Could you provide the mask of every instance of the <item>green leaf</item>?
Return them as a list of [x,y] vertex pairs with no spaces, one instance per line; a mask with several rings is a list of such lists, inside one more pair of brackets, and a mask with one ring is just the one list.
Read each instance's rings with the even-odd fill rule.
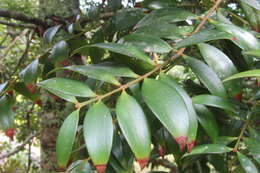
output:
[[135,28],[138,28],[142,26],[148,25],[154,22],[160,21],[171,22],[171,23],[174,22],[184,21],[190,19],[194,19],[198,17],[198,16],[188,11],[178,8],[163,8],[165,9],[160,9],[152,11],[152,12],[147,15],[141,20],[136,24]]
[[237,140],[238,137],[223,136],[219,136],[216,142],[216,143],[224,145],[228,145],[234,141]]
[[243,2],[256,9],[260,11],[260,2],[257,0],[240,0]]
[[19,74],[24,83],[26,83],[27,84],[36,82],[38,76],[38,72],[39,60],[37,59],[35,60],[24,69],[19,73],[21,74]]
[[254,69],[256,70],[251,70],[238,73],[231,76],[223,80],[223,82],[224,82],[235,79],[239,78],[252,77],[260,77],[260,70],[258,69]]
[[238,45],[243,49],[245,50],[256,49],[260,49],[260,44],[257,39],[253,34],[242,28],[237,26],[225,23],[220,23],[216,21],[212,21],[212,22],[216,27],[216,28],[220,30],[228,33],[232,35],[233,36],[232,41]]
[[103,81],[116,85],[120,85],[120,84],[116,78],[112,74],[105,70],[96,65],[71,65],[73,66],[68,66],[60,68],[55,69],[54,71],[61,70],[70,70],[81,74],[89,77],[90,78],[91,78]]
[[178,143],[178,140],[184,138],[186,139],[188,134],[189,126],[189,113],[187,109],[186,105],[181,95],[169,86],[163,82],[157,80],[151,79],[145,79],[142,88],[142,94],[146,103],[152,111],[161,122],[174,137]]
[[137,159],[148,159],[151,151],[151,137],[146,117],[141,107],[136,100],[125,92],[123,92],[119,98],[116,105],[116,109],[117,119],[120,127],[126,139],[135,155]]
[[150,57],[145,54],[145,53],[141,51],[137,48],[133,46],[129,45],[120,44],[114,43],[100,43],[96,44],[90,46],[106,49],[108,49],[110,51],[124,55],[131,57],[136,58],[143,61],[147,62],[151,64],[153,64],[153,63],[150,58]]
[[[199,49],[204,59],[207,63],[216,73],[220,79],[223,79],[228,77],[238,72],[232,61],[221,51],[218,49],[210,45],[203,43],[199,44],[198,45]],[[233,82],[224,83],[224,85],[226,89],[230,94],[232,97],[238,94],[239,93],[241,93],[241,89],[242,90],[240,81],[231,81]]]
[[0,96],[2,93],[2,91],[3,93],[6,88],[8,84],[8,82],[7,82],[0,84]]
[[257,57],[255,58],[260,58],[260,49],[257,49],[255,50],[243,51],[243,54],[253,56]]
[[26,86],[25,83],[21,82],[16,82],[18,83],[15,83],[14,87],[13,87],[15,91],[24,96],[33,101],[37,101],[40,97],[39,93],[31,93]]
[[[168,23],[163,21],[159,21],[143,26],[139,28],[134,32],[137,33],[142,33],[151,35],[156,36],[161,38],[174,39],[178,39],[192,32],[193,30],[193,26],[178,26],[172,23]],[[164,27],[161,27],[162,26]]]
[[135,46],[137,48],[146,52],[163,53],[168,53],[172,49],[170,45],[166,42],[155,36],[141,33],[132,33],[134,34],[127,35],[119,40],[118,43]]
[[91,173],[93,172],[91,168],[91,165],[87,162],[89,161],[84,160],[80,160],[77,164],[70,172],[71,173]]
[[46,42],[50,43],[53,39],[53,38],[59,29],[62,25],[56,25],[58,26],[54,26],[47,29],[44,33],[43,37]]
[[200,95],[192,97],[192,100],[194,104],[202,104],[208,106],[216,107],[222,109],[234,112],[235,110],[234,105],[229,102],[229,100],[216,96],[212,95],[202,94],[204,95]]
[[60,62],[67,58],[68,58],[69,54],[69,51],[68,44],[63,40],[59,42],[54,45],[51,51],[50,58],[51,61],[55,63],[58,62]]
[[198,104],[195,104],[194,106],[197,113],[198,117],[197,116],[199,122],[203,128],[212,140],[214,143],[217,140],[219,131],[218,125],[214,116],[206,106]]
[[[163,74],[161,74],[159,79],[167,84],[173,88],[183,99],[186,105],[187,110],[189,114],[189,123],[188,140],[188,148],[190,144],[194,144],[196,137],[198,125],[197,119],[197,115],[194,109],[191,98],[189,96],[183,88],[177,84],[177,82],[170,76],[169,75],[167,76]],[[192,147],[191,148],[192,150]]]
[[258,171],[256,167],[252,161],[247,157],[241,153],[239,152],[237,152],[238,159],[244,170],[248,173],[258,173]]
[[247,137],[243,138],[243,140],[248,147],[249,150],[252,155],[260,155],[260,143],[256,140],[252,138],[245,138]]
[[62,125],[59,131],[58,137],[57,138],[56,147],[57,161],[59,166],[63,168],[65,168],[66,167],[69,160],[72,149],[74,142],[76,134],[79,118],[79,110],[75,110],[77,111],[72,112],[65,120]]
[[109,110],[100,100],[99,102],[90,107],[86,114],[84,121],[84,125],[83,129],[84,133],[84,137],[88,152],[95,166],[107,164],[110,154],[112,148],[113,134],[113,125],[112,118],[110,114]]
[[232,37],[231,35],[223,31],[221,31],[214,29],[206,29],[199,32],[184,39],[183,40],[176,43],[175,48],[178,49],[182,47],[185,47],[196,44],[213,40],[227,39],[231,39]]
[[208,89],[213,95],[219,96],[225,98],[227,97],[226,91],[221,81],[215,72],[209,67],[204,63],[201,61],[191,57],[185,56],[185,61],[188,63],[192,70],[195,74],[200,80]]
[[193,148],[192,152],[188,153],[186,153],[183,157],[194,155],[205,154],[219,154],[226,153],[232,151],[232,148],[226,147],[225,145],[215,144],[202,144],[204,145],[197,146]]
[[53,93],[54,94],[58,95],[58,96],[62,94],[63,95],[73,96],[80,97],[94,97],[95,95],[88,86],[78,81],[66,78],[54,77],[56,78],[51,78],[41,82],[37,84],[39,86]]
[[12,98],[8,96],[4,96],[0,98],[0,130],[6,130],[6,129],[14,127],[14,114],[12,110],[12,107],[14,102]]

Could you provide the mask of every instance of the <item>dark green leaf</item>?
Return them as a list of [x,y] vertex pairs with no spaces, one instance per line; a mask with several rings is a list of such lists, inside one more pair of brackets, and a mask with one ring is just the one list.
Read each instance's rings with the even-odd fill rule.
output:
[[188,63],[192,70],[195,74],[200,80],[209,90],[213,95],[219,96],[225,98],[227,97],[226,91],[221,81],[215,72],[209,67],[204,63],[201,61],[191,57],[185,56],[185,61]]
[[44,33],[43,38],[44,38],[46,42],[50,43],[53,39],[53,38],[59,29],[62,25],[56,25],[58,26],[54,26],[47,29]]
[[107,164],[108,160],[109,160],[110,154],[112,148],[113,132],[113,125],[112,118],[110,114],[109,110],[100,100],[99,102],[90,107],[85,116],[83,129],[85,142],[90,156],[95,165],[102,165]]
[[38,72],[39,60],[37,59],[35,60],[24,69],[21,71],[20,76],[23,81],[23,82],[27,84],[36,82],[38,74]]
[[195,109],[197,113],[198,117],[197,117],[201,125],[208,135],[209,135],[213,142],[215,142],[217,140],[219,131],[218,129],[218,125],[214,116],[207,107],[204,106],[199,104],[195,104]]
[[233,75],[229,77],[222,81],[224,82],[235,79],[239,78],[252,77],[260,77],[260,70],[258,69],[254,69],[256,70],[251,70],[238,73]]
[[139,21],[135,27],[136,28],[142,27],[143,26],[148,25],[152,23],[157,21],[174,22],[184,21],[190,19],[194,19],[198,17],[198,16],[190,12],[183,9],[177,8],[163,8],[165,9],[160,9],[152,11],[150,14],[146,15],[143,19]]
[[204,154],[219,154],[226,153],[232,151],[232,148],[226,147],[225,145],[215,144],[205,144],[198,146],[194,147],[191,153],[188,153],[184,155],[184,157],[193,155]]
[[[187,144],[189,148],[189,145],[194,143],[196,138],[197,130],[198,127],[197,116],[193,106],[191,98],[189,96],[183,88],[177,84],[177,82],[170,76],[169,75],[167,76],[163,74],[160,75],[160,80],[161,80],[173,88],[183,99],[186,105],[188,113],[189,113],[189,125],[188,138],[188,142]],[[192,147],[191,148],[192,150]]]
[[206,29],[186,38],[181,41],[176,43],[175,48],[177,49],[183,47],[185,47],[196,44],[213,40],[226,39],[231,39],[232,37],[231,35],[223,31],[219,31],[215,29]]
[[37,101],[40,97],[39,93],[31,93],[26,86],[25,83],[21,82],[16,82],[18,83],[15,83],[14,87],[13,87],[15,91],[24,96],[28,98],[33,101]]
[[236,139],[237,141],[237,137],[223,136],[219,136],[216,142],[218,144],[227,145],[235,141]]
[[6,130],[6,129],[14,127],[14,114],[12,110],[13,103],[14,103],[13,99],[8,96],[4,96],[0,98],[0,130]]
[[136,100],[125,92],[123,92],[119,98],[116,105],[116,109],[117,119],[121,129],[137,159],[148,159],[151,151],[151,137],[146,117],[141,107]]
[[8,85],[8,82],[4,82],[6,83],[0,84],[0,96],[4,90],[5,90],[7,85]]
[[141,33],[133,33],[122,38],[117,42],[120,43],[134,46],[137,48],[146,52],[165,53],[167,53],[172,49],[170,45],[166,42],[155,36]]
[[243,138],[243,140],[248,147],[248,148],[252,155],[260,155],[260,143],[256,140],[252,138]]
[[66,78],[61,78],[57,77],[55,78],[51,78],[41,82],[37,84],[39,86],[59,96],[62,94],[63,95],[73,96],[80,97],[94,97],[95,95],[96,94],[92,92],[88,86],[78,81]]
[[80,160],[78,164],[69,172],[72,173],[91,173],[93,172],[91,168],[91,166],[88,162],[87,160]]
[[145,54],[145,53],[141,51],[137,48],[133,46],[129,45],[120,44],[114,43],[98,43],[91,46],[102,48],[104,49],[108,49],[110,51],[121,54],[131,57],[136,58],[143,61],[147,62],[151,64],[153,63],[150,58],[150,57]]
[[237,152],[238,159],[242,166],[244,170],[248,173],[258,173],[258,171],[256,167],[252,161],[247,157],[241,153],[239,152]]
[[57,63],[55,62],[60,62],[67,58],[69,55],[69,51],[68,44],[63,40],[55,44],[51,51],[50,58],[51,61]]
[[193,103],[196,104],[202,104],[208,106],[216,107],[222,109],[234,112],[235,111],[234,106],[234,105],[229,102],[229,100],[216,96],[212,95],[208,95],[204,94],[206,95],[202,95],[194,96],[192,99]]
[[79,110],[75,110],[77,111],[72,112],[65,120],[62,125],[59,131],[59,133],[57,139],[56,147],[57,161],[59,166],[64,168],[66,167],[69,160],[72,149],[74,142],[76,134],[79,118]]
[[161,122],[169,131],[174,137],[177,141],[181,138],[179,137],[186,138],[187,138],[189,127],[189,113],[187,109],[186,105],[182,97],[176,91],[166,84],[157,80],[151,79],[145,79],[142,88],[142,94],[146,103],[156,116]]

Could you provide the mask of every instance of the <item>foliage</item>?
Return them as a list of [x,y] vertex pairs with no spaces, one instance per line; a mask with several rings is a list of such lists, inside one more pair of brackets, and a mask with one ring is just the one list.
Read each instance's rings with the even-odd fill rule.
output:
[[[260,45],[259,36],[260,19],[255,13],[259,12],[257,6],[252,6],[253,1],[249,0],[234,2],[225,1],[216,11],[214,4],[208,0],[202,1],[203,6],[185,1],[164,0],[166,1],[146,0],[140,6],[123,8],[120,1],[112,1],[96,7],[104,8],[102,12],[116,12],[107,19],[102,18],[99,10],[98,15],[89,13],[72,22],[60,23],[48,28],[43,35],[43,45],[48,48],[36,58],[34,51],[33,61],[29,60],[26,67],[19,68],[20,71],[4,78],[0,87],[0,126],[3,131],[13,127],[12,110],[10,104],[15,105],[13,101],[21,95],[46,110],[46,95],[42,92],[48,92],[47,97],[52,97],[54,101],[59,103],[70,102],[75,105],[75,110],[68,115],[60,129],[56,146],[57,158],[60,170],[74,172],[79,171],[92,172],[95,168],[99,173],[108,172],[128,173],[133,172],[133,164],[136,159],[142,169],[151,164],[150,170],[154,172],[156,166],[161,165],[173,171],[177,170],[181,172],[235,172],[239,170],[246,172],[257,172],[260,167],[259,125],[260,72],[259,67],[260,63],[259,58]],[[245,11],[244,6],[252,10],[252,15],[256,16],[257,23],[252,20]],[[180,67],[184,70],[182,75],[175,73]],[[86,17],[92,22],[87,23],[83,22]],[[171,156],[175,159],[166,159],[165,156]],[[38,127],[30,126],[31,131]],[[36,45],[33,50],[38,50]],[[237,7],[242,4],[242,8]]]

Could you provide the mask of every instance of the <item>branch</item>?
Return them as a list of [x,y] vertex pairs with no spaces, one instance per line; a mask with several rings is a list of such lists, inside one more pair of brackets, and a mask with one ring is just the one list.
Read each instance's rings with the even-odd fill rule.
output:
[[6,10],[2,9],[0,9],[0,17],[2,17],[12,19],[18,20],[26,23],[29,23],[40,26],[47,26],[47,23],[43,20],[39,18],[28,16],[22,13],[17,12],[13,11]]
[[[179,57],[182,56],[186,48],[181,48],[168,60],[162,64],[159,64],[152,70],[136,79],[126,84],[122,85],[118,88],[114,90],[103,95],[99,95],[91,99],[84,102],[74,104],[76,108],[79,109],[84,106],[96,101],[101,100],[118,92],[126,89],[134,84],[135,84],[143,80],[151,75],[157,71],[161,70],[164,67],[172,62]],[[192,35],[200,31],[203,27],[208,19],[214,12],[218,7],[222,1],[223,0],[217,0],[214,5],[209,11],[207,15],[203,17],[202,21],[200,23],[192,33],[191,35]]]
[[20,24],[3,21],[0,21],[0,24],[9,26],[13,27],[26,28],[30,28],[34,29],[36,27],[34,25],[26,24]]
[[7,158],[15,154],[16,154],[22,150],[23,150],[24,146],[30,142],[33,138],[38,136],[40,133],[38,132],[33,134],[32,134],[29,136],[27,138],[23,143],[10,152],[5,154],[0,155],[0,160]]

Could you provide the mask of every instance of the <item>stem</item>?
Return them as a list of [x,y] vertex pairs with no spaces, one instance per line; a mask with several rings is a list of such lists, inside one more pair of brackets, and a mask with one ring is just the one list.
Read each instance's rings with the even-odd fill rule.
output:
[[250,121],[250,119],[247,119],[241,130],[241,131],[239,135],[236,143],[234,149],[233,147],[233,152],[237,152],[239,144],[242,138],[244,133],[248,126]]
[[[126,84],[125,84],[118,88],[114,90],[103,95],[101,95],[94,97],[94,98],[87,101],[81,103],[77,103],[76,106],[77,109],[81,109],[80,108],[89,104],[96,101],[101,100],[116,93],[126,89],[132,85],[133,85],[143,80],[151,75],[157,71],[161,69],[165,66],[169,64],[179,57],[182,56],[186,48],[181,48],[168,60],[161,64],[156,65],[156,67],[152,70],[136,79]],[[212,14],[218,7],[222,1],[223,0],[217,0],[214,5],[209,11],[207,15],[203,17],[202,21],[200,23],[196,28],[191,34],[192,35],[200,31],[205,24],[208,19]]]

